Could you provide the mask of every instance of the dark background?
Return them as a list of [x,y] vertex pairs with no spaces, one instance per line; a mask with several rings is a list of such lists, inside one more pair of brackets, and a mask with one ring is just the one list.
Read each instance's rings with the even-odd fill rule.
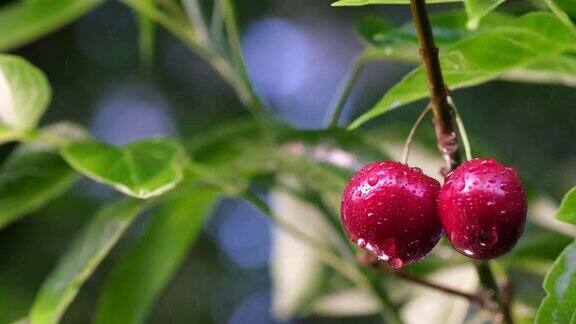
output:
[[[203,131],[219,123],[247,115],[231,90],[208,65],[193,54],[175,38],[163,31],[159,31],[153,68],[149,72],[140,69],[135,19],[129,9],[118,2],[108,2],[80,20],[59,31],[14,52],[24,57],[45,71],[53,88],[53,100],[42,123],[71,120],[86,126],[100,139],[116,144],[151,135],[167,135],[185,138]],[[380,14],[398,23],[408,20],[408,6],[349,8],[330,8],[330,1],[310,0],[236,0],[242,29],[245,53],[249,71],[258,92],[273,109],[273,114],[299,128],[320,128],[325,124],[327,108],[352,59],[362,48],[353,31],[354,22],[368,14]],[[234,200],[222,201],[197,243],[153,310],[149,322],[154,323],[273,323],[269,310],[271,292],[268,271],[270,244],[270,222],[248,204]],[[473,143],[499,155],[502,161],[516,166],[524,178],[533,188],[558,200],[576,179],[576,142],[572,139],[576,129],[576,90],[567,87],[493,82],[485,85],[455,92],[455,97]],[[24,218],[0,232],[0,323],[7,323],[25,316],[37,290],[73,237],[98,207],[117,195],[102,186],[83,179],[73,190],[30,217]],[[372,63],[362,76],[347,106],[346,119],[350,120],[373,105],[411,67],[396,63]],[[88,323],[102,282],[115,259],[121,257],[127,242],[141,233],[146,221],[145,217],[132,226],[120,243],[85,285],[64,318],[63,323]],[[410,127],[422,102],[396,111],[374,121],[368,127]],[[310,318],[293,322],[334,322],[334,319]],[[4,158],[11,148],[7,146],[0,149]],[[366,318],[366,322],[377,322],[378,318]],[[431,132],[430,124],[420,132]]]

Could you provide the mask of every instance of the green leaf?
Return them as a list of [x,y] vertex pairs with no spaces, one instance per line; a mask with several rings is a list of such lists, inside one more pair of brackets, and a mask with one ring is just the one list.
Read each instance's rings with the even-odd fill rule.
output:
[[[360,21],[357,27],[358,32],[370,47],[375,47],[391,54],[405,47],[413,53],[411,55],[416,63],[419,59],[418,54],[418,40],[412,20],[398,27],[390,26],[389,21],[376,17],[368,17]],[[442,48],[470,36],[475,34],[479,31],[483,31],[513,24],[517,18],[511,15],[497,12],[492,12],[484,17],[477,30],[471,30],[467,28],[468,16],[462,10],[454,10],[450,11],[437,13],[430,16],[430,20],[435,38],[436,43]]]
[[14,151],[0,169],[0,229],[31,212],[36,210],[63,193],[70,188],[79,175],[55,152],[58,147],[53,145],[58,144],[61,137],[65,137],[65,141],[77,140],[86,136],[82,129],[75,125],[67,123],[59,123],[43,128],[39,133],[37,139],[20,146]]
[[44,282],[34,302],[30,315],[31,324],[48,324],[57,323],[78,292],[81,286],[97,267],[138,213],[142,210],[144,202],[133,199],[124,199],[104,208],[94,217],[72,245],[70,250],[65,254],[55,269]]
[[[411,0],[341,0],[332,4],[332,6],[357,6],[370,5],[391,4],[409,4]],[[426,0],[426,3],[432,4],[436,3],[440,3],[459,2],[463,0]]]
[[[392,60],[411,63],[419,63],[417,38],[412,22],[396,27],[390,27],[388,21],[377,17],[369,17],[362,20],[357,27],[358,32],[368,46],[367,53],[370,58],[377,60]],[[555,56],[547,57],[525,66],[511,70],[502,74],[498,78],[503,80],[519,82],[548,83],[576,87],[576,56],[568,54],[562,54]],[[487,30],[514,24],[518,18],[503,13],[493,12],[484,17],[478,29],[474,31],[470,30],[466,27],[467,15],[460,11],[450,11],[435,14],[430,17],[436,42],[441,49],[452,45],[456,42],[470,36]]]
[[[446,84],[453,90],[483,83],[494,79],[509,71],[522,67],[575,48],[576,38],[554,15],[546,12],[534,12],[521,17],[514,25],[484,31],[476,34],[457,43],[444,54],[440,55],[440,60]],[[428,93],[426,78],[424,68],[420,66],[411,72],[385,94],[384,98],[372,109],[355,120],[349,127],[353,129],[368,121],[390,110],[427,97]]]
[[576,187],[574,187],[565,195],[561,203],[559,210],[557,211],[556,218],[567,223],[576,224]]
[[53,199],[59,196],[69,188],[77,178],[77,173],[66,164],[59,155],[52,152],[45,151],[19,150],[13,154],[0,170],[0,229],[14,221],[39,208]]
[[0,55],[0,129],[8,129],[16,131],[24,131],[35,127],[50,101],[51,91],[48,81],[42,72],[34,66],[25,60],[19,57],[10,55]]
[[184,157],[183,149],[179,143],[169,139],[154,138],[136,141],[119,148],[93,140],[84,141],[65,146],[62,151],[62,155],[69,164],[79,172],[94,180],[111,186],[125,194],[144,199],[162,194],[176,186],[182,179],[182,162]]
[[115,267],[104,288],[96,313],[95,323],[117,324],[132,323],[142,323],[151,305],[166,285],[186,255],[187,251],[200,232],[205,219],[209,214],[219,196],[219,192],[206,189],[197,189],[182,193],[165,201],[153,218],[144,235],[122,259]]
[[498,6],[506,0],[464,0],[465,8],[469,18],[467,25],[468,28],[473,29],[477,28],[482,18],[492,11]]
[[535,323],[539,324],[558,323],[576,323],[576,241],[565,249],[555,263],[545,279],[543,287],[547,294],[539,308],[536,318]]
[[0,30],[10,32],[3,32],[0,36],[0,51],[7,51],[35,40],[42,36],[54,31],[63,26],[75,20],[100,4],[104,2],[103,0],[38,0],[34,1],[18,1],[4,6],[0,8]]
[[525,67],[510,71],[502,75],[501,78],[521,82],[531,82],[557,84],[575,87],[576,85],[576,56],[567,54],[561,54],[563,55],[553,56],[539,60]]
[[553,1],[557,4],[559,8],[560,8],[569,15],[572,16],[576,16],[576,3],[572,0],[551,0]]

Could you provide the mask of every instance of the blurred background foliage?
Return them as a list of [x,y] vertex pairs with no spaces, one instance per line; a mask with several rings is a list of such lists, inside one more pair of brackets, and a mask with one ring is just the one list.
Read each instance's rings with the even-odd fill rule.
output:
[[[158,29],[153,60],[149,69],[142,68],[138,42],[138,18],[125,6],[115,1],[107,1],[81,19],[38,40],[10,52],[24,57],[45,72],[53,89],[53,99],[42,123],[70,120],[87,126],[95,137],[109,143],[122,144],[139,138],[160,135],[174,136],[182,139],[201,138],[217,124],[241,122],[249,116],[227,84],[204,62],[163,29]],[[505,163],[514,165],[529,185],[532,196],[530,212],[539,214],[543,225],[529,228],[516,253],[503,261],[512,265],[518,296],[524,303],[537,306],[544,295],[541,285],[542,273],[535,264],[516,262],[523,252],[522,247],[541,240],[549,242],[549,255],[557,255],[570,239],[550,230],[555,207],[563,195],[576,181],[576,143],[572,137],[576,130],[576,91],[568,87],[495,81],[477,87],[456,91],[454,95],[476,153],[485,156],[495,156]],[[257,91],[278,118],[300,129],[324,128],[334,96],[354,57],[363,47],[353,30],[359,19],[368,15],[382,16],[399,25],[409,19],[408,6],[333,8],[326,0],[236,0],[248,71]],[[231,198],[220,201],[194,247],[150,313],[149,323],[266,323],[279,322],[302,323],[375,323],[381,321],[372,308],[365,296],[347,296],[357,304],[356,309],[336,319],[328,310],[344,303],[326,299],[307,310],[284,319],[274,319],[271,312],[273,294],[271,272],[274,268],[274,234],[270,221],[254,207],[240,200]],[[41,284],[71,240],[100,206],[119,195],[110,189],[83,178],[70,191],[34,214],[0,230],[0,323],[10,323],[26,315]],[[63,318],[63,323],[86,323],[90,321],[104,279],[132,242],[144,233],[149,220],[145,215],[132,224],[120,242],[86,283]],[[344,117],[349,122],[375,104],[385,91],[415,65],[374,61],[364,71],[347,104]],[[418,103],[369,122],[363,131],[375,141],[385,143],[392,153],[406,135],[422,104]],[[435,172],[436,155],[430,122],[419,131],[418,140],[422,154],[414,153],[411,160]],[[306,223],[308,216],[301,206],[275,191],[265,198]],[[326,268],[320,268],[320,281],[311,278],[310,287],[339,286],[342,281]],[[508,1],[501,9],[518,14],[534,9],[527,1]],[[15,145],[0,147],[1,158],[5,158]],[[434,6],[433,11],[462,7],[454,4]]]

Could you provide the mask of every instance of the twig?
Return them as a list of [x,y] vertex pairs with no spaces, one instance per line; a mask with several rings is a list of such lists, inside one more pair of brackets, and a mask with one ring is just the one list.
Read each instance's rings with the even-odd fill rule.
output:
[[402,156],[401,162],[405,164],[407,163],[410,151],[416,131],[421,123],[431,110],[430,105],[428,105],[421,113],[418,117],[411,129],[407,138],[406,139]]
[[434,290],[440,291],[447,294],[457,296],[465,299],[481,308],[494,312],[498,312],[498,305],[487,296],[476,294],[466,292],[439,284],[431,282],[425,279],[413,276],[404,272],[391,269],[387,264],[381,262],[375,257],[366,252],[360,252],[358,255],[358,259],[359,263],[370,268],[384,271],[394,276],[421,286],[427,287]]
[[[448,100],[447,92],[443,78],[437,48],[434,41],[432,30],[424,0],[411,0],[410,4],[415,26],[419,41],[421,58],[425,68],[429,87],[431,105],[434,116],[435,127],[438,146],[445,159],[447,167],[444,171],[447,172],[457,167],[462,161],[452,108]],[[493,299],[498,305],[501,320],[505,323],[512,324],[513,320],[511,315],[509,302],[505,299],[501,298],[502,294],[491,269],[487,262],[481,262],[477,267],[477,271],[481,282],[484,287],[493,293]]]

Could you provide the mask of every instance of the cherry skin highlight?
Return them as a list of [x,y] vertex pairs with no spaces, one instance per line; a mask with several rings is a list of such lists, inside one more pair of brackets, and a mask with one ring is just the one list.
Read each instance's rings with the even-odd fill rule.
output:
[[407,263],[418,261],[427,255],[437,243],[442,233],[441,225],[437,212],[437,203],[440,186],[439,182],[432,178],[427,176],[418,168],[413,168],[401,163],[390,161],[382,161],[369,164],[356,173],[349,182],[344,192],[341,207],[341,220],[349,238],[360,247],[368,251],[382,260],[386,260],[394,268],[398,268]]
[[439,197],[439,213],[443,228],[452,246],[459,252],[469,257],[483,260],[495,258],[505,254],[513,248],[523,232],[526,220],[527,203],[523,185],[516,172],[513,168],[503,165],[492,159],[474,159],[463,164],[447,176]]

